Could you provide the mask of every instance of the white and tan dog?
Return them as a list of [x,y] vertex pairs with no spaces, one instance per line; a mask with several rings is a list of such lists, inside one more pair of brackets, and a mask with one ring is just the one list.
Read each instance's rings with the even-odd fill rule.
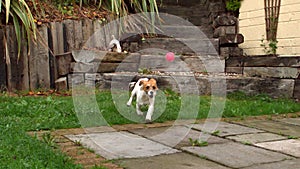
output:
[[150,123],[152,119],[151,120],[154,111],[154,107],[156,92],[158,89],[157,84],[155,79],[151,78],[151,79],[146,78],[142,78],[135,82],[131,82],[129,85],[130,89],[132,87],[134,87],[131,93],[131,95],[128,102],[127,101],[127,106],[131,106],[132,102],[134,96],[136,96],[136,110],[137,114],[142,116],[144,114],[143,113],[140,109],[141,106],[144,105],[149,105],[148,110],[146,116],[146,123]]

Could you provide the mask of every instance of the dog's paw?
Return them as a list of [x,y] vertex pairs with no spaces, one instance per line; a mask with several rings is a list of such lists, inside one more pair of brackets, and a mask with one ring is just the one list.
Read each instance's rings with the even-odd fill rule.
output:
[[139,116],[143,116],[143,112],[141,111],[137,111],[137,115]]
[[127,102],[127,104],[126,104],[129,108],[131,106],[131,102]]
[[147,119],[145,120],[146,124],[148,124],[152,123],[151,119]]

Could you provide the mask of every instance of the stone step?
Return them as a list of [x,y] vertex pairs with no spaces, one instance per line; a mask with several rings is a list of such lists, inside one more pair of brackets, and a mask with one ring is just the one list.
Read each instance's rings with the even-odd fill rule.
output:
[[201,17],[195,15],[191,16],[185,15],[181,16],[169,14],[167,13],[165,13],[160,15],[160,22],[157,22],[156,25],[176,25],[193,26],[207,26],[211,27],[211,25],[209,21],[209,18],[205,16]]
[[207,0],[164,0],[160,1],[157,1],[158,5],[176,5],[185,6],[189,7],[187,6],[203,5],[205,4]]
[[218,47],[219,43],[218,39],[209,39],[203,36],[202,38],[200,35],[198,39],[170,38],[150,38],[145,40],[141,45],[141,50],[143,50],[142,53],[148,53],[152,54],[154,52],[153,48],[171,51],[178,54],[184,54],[197,53],[200,55],[217,55],[219,51],[215,50],[220,48]]
[[[177,92],[181,92],[176,81],[176,78],[185,78],[188,80],[195,79],[197,84],[198,89],[200,94],[205,95],[210,95],[212,91],[212,86],[217,87],[218,84],[220,88],[216,88],[213,90],[220,90],[220,92],[224,92],[224,89],[222,85],[226,84],[225,89],[229,93],[238,91],[242,91],[248,94],[253,95],[264,93],[272,97],[277,98],[283,98],[281,97],[292,98],[293,96],[293,88],[294,80],[290,79],[266,78],[247,77],[239,76],[224,76],[224,74],[216,75],[194,74],[187,72],[180,73],[169,75],[159,74],[161,75],[145,74],[139,74],[136,72],[129,73],[121,72],[115,73],[104,73],[100,75],[102,80],[99,80],[99,85],[101,89],[110,89],[113,82],[115,86],[116,85],[120,84],[124,89],[128,89],[128,85],[127,81],[129,82],[134,79],[143,77],[154,78],[157,80],[158,86],[161,90],[166,89],[171,89]],[[77,74],[78,77],[80,74]]]
[[161,12],[172,14],[179,16],[191,15],[204,16],[208,16],[208,11],[204,6],[200,6],[186,7],[176,5],[169,6],[170,5],[166,6],[161,6],[159,9],[160,13]]
[[180,56],[176,55],[174,61],[170,62],[165,58],[165,53],[160,53],[162,54],[154,55],[142,55],[140,61],[139,68],[147,69],[152,71],[167,72],[171,72],[169,73],[176,72],[224,72],[225,68],[225,61],[220,59],[221,58],[217,55],[209,56]]
[[206,8],[202,6],[195,7],[191,7],[173,6],[167,6],[163,7],[160,7],[159,11],[165,13],[171,14],[182,18],[194,24],[195,25],[202,25],[209,24],[209,13]]
[[161,31],[162,32],[157,32],[164,35],[168,35],[166,36],[173,35],[170,37],[183,38],[196,38],[194,37],[205,39],[207,36],[207,38],[211,38],[213,35],[213,31],[212,27],[208,26],[188,26],[170,25],[164,25],[159,27],[159,28]]

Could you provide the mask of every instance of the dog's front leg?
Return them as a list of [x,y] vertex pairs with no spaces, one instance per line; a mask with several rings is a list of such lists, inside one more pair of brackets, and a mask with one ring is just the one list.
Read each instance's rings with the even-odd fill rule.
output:
[[146,123],[150,123],[152,121],[152,117],[154,110],[154,100],[150,102],[146,116]]
[[143,114],[144,113],[140,110],[140,106],[137,102],[136,105],[136,111],[139,116],[142,116]]

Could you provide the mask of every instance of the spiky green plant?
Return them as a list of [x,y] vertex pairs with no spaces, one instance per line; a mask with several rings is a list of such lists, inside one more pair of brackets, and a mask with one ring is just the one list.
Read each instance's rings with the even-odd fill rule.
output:
[[[22,33],[22,29],[24,29],[27,37],[28,42],[29,42],[31,38],[36,39],[36,27],[33,16],[25,0],[0,0],[0,10],[1,14],[5,12],[5,25],[9,24],[11,18],[14,25],[15,32],[17,40],[18,46],[18,58],[19,58],[21,50]],[[5,44],[6,50],[7,51],[7,44]],[[9,58],[9,56],[6,57]],[[7,52],[5,53],[8,54]]]
[[[149,29],[155,30],[155,27],[154,27],[156,19],[157,18],[159,17],[158,4],[157,6],[156,0],[131,0],[127,1],[123,0],[105,0],[107,1],[99,0],[80,0],[80,5],[84,4],[87,5],[92,3],[98,6],[98,8],[103,8],[111,12],[116,15],[115,16],[116,18],[120,18],[129,15],[129,8],[133,9],[135,13],[147,13],[147,14],[143,16],[142,20],[137,20],[137,18],[132,18],[128,17],[127,16],[125,20],[122,19],[118,21],[120,21],[120,26],[122,26],[120,31],[122,31],[123,27],[130,28],[135,30],[139,30],[141,25],[145,26],[144,27],[144,30],[149,31]],[[146,24],[144,23],[142,22],[146,22]]]
[[[29,1],[21,0],[0,0],[0,10],[1,16],[5,17],[5,25],[8,25],[9,23],[13,23],[17,40],[18,48],[18,59],[20,56],[21,48],[22,44],[21,43],[23,35],[21,30],[25,30],[25,34],[28,41],[28,46],[31,39],[36,40],[36,30],[37,30],[34,18],[27,3],[30,2],[33,4],[35,11],[37,8],[35,0],[27,0]],[[144,12],[151,12],[151,15],[145,15],[145,20],[149,21],[148,25],[150,24],[154,25],[155,19],[156,18],[155,13],[158,15],[158,8],[155,0],[128,0],[130,1],[120,0],[69,0],[71,4],[75,5],[78,2],[80,6],[85,5],[96,5],[100,8],[106,9],[112,12],[118,18],[129,15],[129,7],[133,9],[135,13]],[[119,25],[126,25],[127,27],[131,27],[135,28],[143,24],[138,21],[131,19],[126,20],[120,20],[121,24]],[[7,57],[9,59],[8,52],[6,52]],[[4,44],[7,51],[7,44]],[[4,29],[5,32],[5,26]]]

